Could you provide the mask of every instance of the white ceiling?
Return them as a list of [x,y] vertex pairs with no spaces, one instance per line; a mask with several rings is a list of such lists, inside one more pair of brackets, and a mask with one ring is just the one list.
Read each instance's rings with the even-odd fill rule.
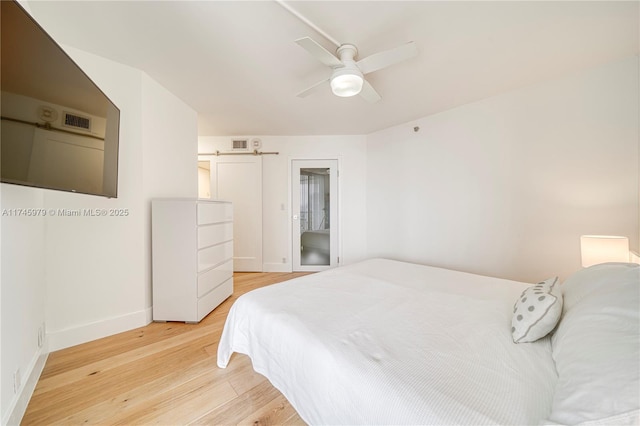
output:
[[418,44],[419,57],[366,76],[383,98],[373,105],[358,97],[341,99],[332,95],[328,87],[305,98],[297,98],[295,93],[330,75],[330,71],[293,41],[309,35],[332,52],[336,47],[274,1],[29,1],[30,12],[57,41],[141,69],[199,113],[199,135],[279,135],[366,134],[517,88],[639,53],[639,1],[502,2],[352,1],[288,1],[289,5],[339,42],[356,44],[361,58],[412,40]]

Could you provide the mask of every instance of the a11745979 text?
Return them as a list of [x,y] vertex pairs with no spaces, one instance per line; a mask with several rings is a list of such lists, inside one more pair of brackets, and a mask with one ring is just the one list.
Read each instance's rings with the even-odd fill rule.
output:
[[10,208],[1,210],[1,217],[43,217],[47,216],[52,217],[128,217],[131,213],[128,208],[47,208]]

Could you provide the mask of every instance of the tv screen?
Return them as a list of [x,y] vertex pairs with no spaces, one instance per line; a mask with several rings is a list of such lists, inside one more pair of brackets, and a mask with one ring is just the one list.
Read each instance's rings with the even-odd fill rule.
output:
[[117,197],[117,179],[119,132],[119,110],[89,78],[16,1],[1,2],[1,22],[0,147],[0,172],[1,182],[110,197]]

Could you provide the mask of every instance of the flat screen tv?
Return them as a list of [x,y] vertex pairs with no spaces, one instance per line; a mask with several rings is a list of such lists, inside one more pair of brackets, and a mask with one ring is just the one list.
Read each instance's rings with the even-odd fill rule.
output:
[[1,5],[1,37],[0,160],[1,182],[117,198],[119,126],[120,111],[75,63],[17,2],[2,0]]

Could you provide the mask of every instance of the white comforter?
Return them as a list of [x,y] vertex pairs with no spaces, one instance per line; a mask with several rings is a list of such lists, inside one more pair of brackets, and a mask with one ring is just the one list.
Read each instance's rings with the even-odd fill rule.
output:
[[382,259],[374,259],[255,290],[240,297],[230,311],[218,349],[218,367],[225,368],[233,351],[249,355],[256,371],[266,376],[287,398],[306,422],[317,424],[538,424],[549,414],[556,377],[548,337],[534,343],[513,344],[510,333],[510,323],[514,301],[528,284]]

